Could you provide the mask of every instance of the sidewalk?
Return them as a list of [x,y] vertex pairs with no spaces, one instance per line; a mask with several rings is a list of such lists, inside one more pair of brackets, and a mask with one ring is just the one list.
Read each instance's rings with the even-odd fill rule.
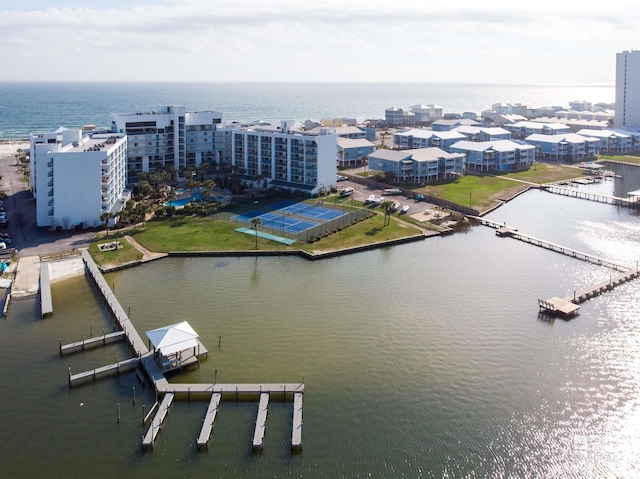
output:
[[166,253],[158,253],[152,252],[148,250],[138,243],[134,238],[129,235],[125,235],[124,238],[135,248],[143,254],[142,262],[146,262],[167,256],[169,255]]
[[19,258],[16,274],[11,293],[12,297],[23,297],[37,294],[39,289],[40,269],[40,256],[28,256],[26,257]]

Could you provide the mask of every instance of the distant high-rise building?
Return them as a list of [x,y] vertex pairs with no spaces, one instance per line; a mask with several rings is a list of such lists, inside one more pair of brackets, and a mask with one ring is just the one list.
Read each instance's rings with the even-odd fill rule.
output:
[[615,125],[618,128],[625,128],[640,131],[640,51],[636,50],[631,50],[616,54],[616,92]]

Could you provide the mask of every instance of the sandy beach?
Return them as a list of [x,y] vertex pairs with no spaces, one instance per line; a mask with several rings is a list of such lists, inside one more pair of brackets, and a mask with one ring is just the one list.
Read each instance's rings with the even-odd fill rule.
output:
[[84,263],[81,257],[73,258],[49,263],[49,275],[51,283],[52,283],[80,275],[84,273]]
[[14,157],[18,149],[27,149],[31,147],[29,141],[19,140],[4,140],[0,142],[0,158],[10,157]]

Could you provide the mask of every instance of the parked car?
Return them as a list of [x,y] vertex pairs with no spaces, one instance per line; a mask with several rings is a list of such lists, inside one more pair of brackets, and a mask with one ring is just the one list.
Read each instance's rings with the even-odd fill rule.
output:
[[419,202],[420,201],[424,201],[424,196],[421,194],[417,194],[415,198],[415,201]]

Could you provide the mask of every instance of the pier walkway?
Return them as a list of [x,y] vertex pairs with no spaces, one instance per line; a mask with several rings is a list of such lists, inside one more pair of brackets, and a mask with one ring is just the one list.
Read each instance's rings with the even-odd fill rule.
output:
[[110,308],[114,318],[120,328],[125,334],[128,341],[136,356],[142,356],[148,352],[147,344],[143,341],[109,286],[103,277],[100,271],[90,255],[87,249],[82,249],[82,257],[87,269],[91,275],[96,285],[101,292],[104,299]]
[[252,447],[253,447],[253,451],[261,451],[263,448],[263,440],[265,431],[268,408],[269,397],[269,393],[263,393],[260,395],[260,399],[258,408]]
[[587,261],[619,271],[626,271],[631,269],[629,266],[620,264],[609,260],[561,245],[519,232],[518,229],[505,223],[501,223],[476,216],[468,216],[486,226],[492,227],[497,230],[496,234],[503,237],[509,236],[515,239],[559,253]]
[[540,189],[551,193],[583,199],[603,203],[634,208],[640,208],[640,202],[635,198],[625,198],[583,191],[575,188],[571,188],[556,184],[544,184],[539,187]]
[[291,441],[291,445],[292,451],[296,452],[301,450],[302,444],[302,401],[303,393],[295,393],[294,396],[293,415],[292,436]]
[[52,299],[49,272],[49,264],[40,262],[40,288],[41,310],[41,315],[43,318],[53,315],[53,310]]
[[142,443],[142,448],[152,448],[156,437],[165,419],[169,409],[174,399],[174,394],[166,394],[162,400],[147,432],[143,438]]
[[208,447],[208,444],[213,426],[217,413],[219,405],[221,398],[221,393],[214,393],[211,398],[203,423],[200,434],[197,441],[197,445],[199,448],[204,447]]
[[85,380],[90,379],[96,380],[98,376],[104,375],[108,373],[116,372],[118,374],[124,370],[128,370],[140,364],[140,358],[136,357],[121,361],[120,361],[104,366],[98,367],[76,374],[72,374],[69,367],[68,379],[70,388],[74,383]]
[[87,339],[83,336],[81,341],[65,344],[60,341],[60,355],[71,352],[80,351],[92,346],[101,344],[105,345],[108,342],[116,342],[124,339],[125,335],[125,331],[116,331],[116,332],[107,334],[105,333],[101,336],[94,337]]
[[620,273],[615,276],[610,276],[609,281],[604,281],[580,290],[576,290],[573,295],[562,298],[554,297],[547,300],[538,299],[539,310],[566,317],[570,317],[578,314],[579,309],[578,305],[587,300],[639,276],[640,272],[626,265],[621,264],[561,245],[537,238],[520,232],[515,227],[502,223],[475,216],[468,216],[484,225],[497,229],[496,234],[502,237],[510,237],[556,252],[591,262],[592,263],[610,268]]

